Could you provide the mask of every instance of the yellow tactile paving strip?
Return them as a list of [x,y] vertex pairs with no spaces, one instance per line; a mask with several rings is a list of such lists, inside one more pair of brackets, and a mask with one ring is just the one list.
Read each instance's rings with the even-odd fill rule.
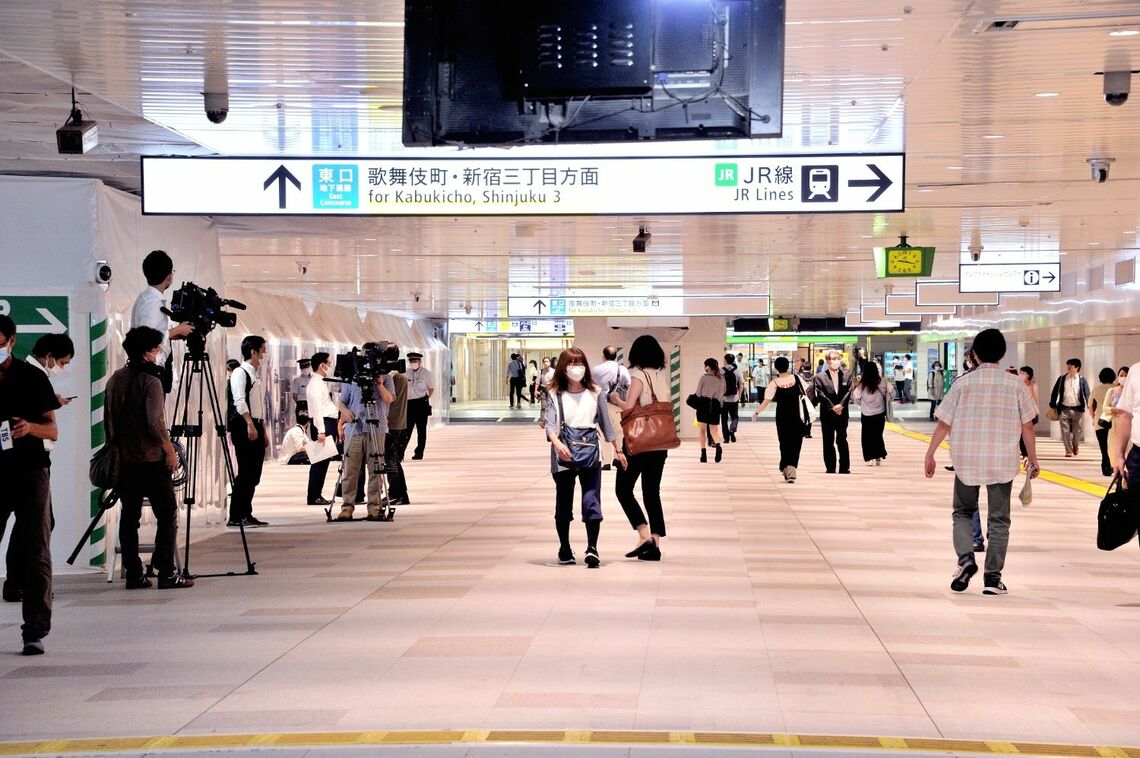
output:
[[[1107,494],[1107,487],[1053,471],[1042,468],[1039,477],[1042,481],[1046,481],[1058,484],[1102,499]],[[931,439],[930,435],[908,430],[897,424],[887,424],[887,429],[911,439],[929,443]],[[941,449],[950,449],[945,442],[941,445]]]
[[1091,746],[1043,743],[947,739],[765,733],[735,733],[663,731],[450,730],[433,731],[371,731],[349,732],[269,733],[70,739],[0,743],[0,756],[12,755],[108,753],[298,747],[437,745],[533,745],[578,744],[743,747],[772,747],[841,750],[880,750],[886,753],[908,752],[995,755],[1064,756],[1090,756],[1096,758],[1140,758],[1140,747]]

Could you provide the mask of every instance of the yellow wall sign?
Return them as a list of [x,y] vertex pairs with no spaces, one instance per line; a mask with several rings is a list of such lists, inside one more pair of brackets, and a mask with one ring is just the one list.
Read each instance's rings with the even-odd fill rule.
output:
[[772,321],[772,331],[792,331],[792,324],[790,319],[786,318],[774,318]]

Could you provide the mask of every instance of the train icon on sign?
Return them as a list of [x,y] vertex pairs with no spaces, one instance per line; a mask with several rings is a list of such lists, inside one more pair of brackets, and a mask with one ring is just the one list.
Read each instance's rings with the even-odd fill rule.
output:
[[815,203],[839,202],[839,165],[806,165],[801,167],[801,191],[804,202]]

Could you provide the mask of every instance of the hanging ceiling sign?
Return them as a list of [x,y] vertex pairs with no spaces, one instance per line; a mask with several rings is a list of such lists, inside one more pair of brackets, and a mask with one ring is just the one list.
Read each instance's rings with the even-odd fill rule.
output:
[[511,318],[546,316],[557,318],[568,318],[594,316],[768,316],[770,309],[770,300],[768,296],[709,298],[646,295],[642,296],[574,296],[550,298],[508,297],[508,313]]
[[997,306],[1000,302],[1000,296],[996,293],[980,293],[980,295],[964,294],[959,291],[959,282],[950,280],[943,281],[929,281],[915,283],[915,303],[919,306],[965,306],[969,305],[984,306]]
[[469,319],[449,319],[448,328],[450,334],[475,334],[541,336],[549,335],[562,336],[572,336],[574,332],[573,319],[516,319],[510,320],[488,319]]
[[1060,263],[1031,263],[982,263],[960,264],[959,271],[959,291],[963,293],[1013,293],[1060,292]]
[[749,213],[806,214],[852,212],[895,212],[904,210],[905,155],[901,153],[746,156],[680,156],[544,158],[520,157],[466,158],[422,158],[142,157],[143,214],[161,215],[344,215],[348,216],[668,214]]

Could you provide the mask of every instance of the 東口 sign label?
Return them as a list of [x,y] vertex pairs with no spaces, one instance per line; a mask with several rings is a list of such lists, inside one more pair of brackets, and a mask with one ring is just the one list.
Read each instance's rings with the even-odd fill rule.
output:
[[903,210],[904,155],[900,153],[835,155],[589,157],[563,158],[492,157],[416,158],[411,157],[347,158],[142,157],[143,214],[242,215],[524,215],[894,212]]

